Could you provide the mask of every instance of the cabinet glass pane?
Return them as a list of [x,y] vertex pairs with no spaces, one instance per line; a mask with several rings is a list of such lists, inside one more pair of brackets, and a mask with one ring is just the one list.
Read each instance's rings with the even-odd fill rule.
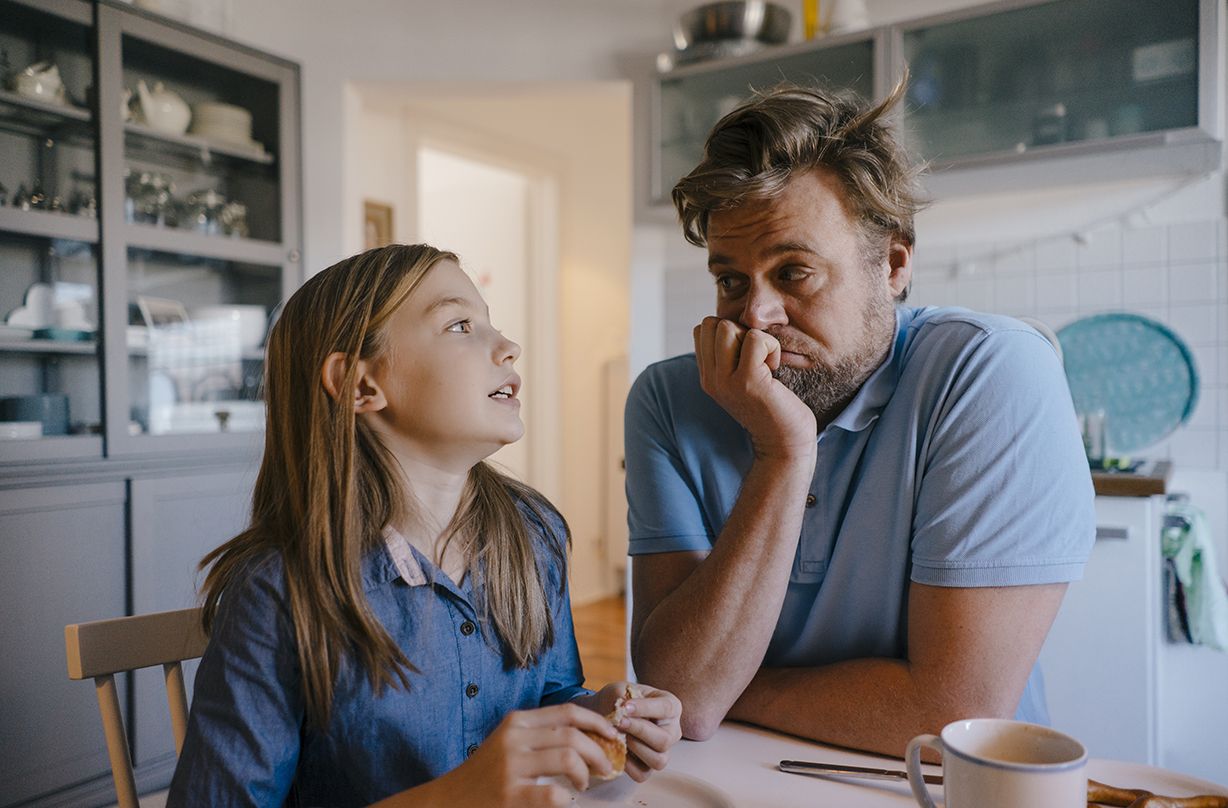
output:
[[[59,439],[96,434],[101,431],[101,418],[98,351],[95,337],[98,320],[98,261],[94,244],[0,233],[0,303],[6,314],[6,323],[0,327],[0,423],[0,438],[15,441]],[[0,442],[0,458],[11,444]]]
[[1067,142],[1101,140],[1198,125],[1198,0],[1066,0],[904,31],[904,52],[911,69],[907,124],[913,146],[923,157],[940,163],[968,156],[1015,152]]
[[127,331],[131,433],[151,435],[256,431],[264,428],[264,411],[261,395],[265,338],[269,316],[281,297],[281,267],[254,264],[134,248],[128,251],[129,325]]
[[131,96],[125,126],[126,188],[125,219],[131,223],[186,230],[217,237],[246,238],[268,242],[281,241],[281,201],[277,162],[280,144],[278,84],[155,45],[133,36],[123,37],[124,86]]
[[[93,50],[89,27],[59,16],[0,0],[0,72],[4,78],[0,93],[0,317],[0,461],[28,460],[55,442],[62,457],[67,442],[101,432],[100,365],[96,336],[99,321],[97,193],[93,112],[89,107],[93,81]],[[98,438],[90,438],[84,452],[98,452]]]
[[662,79],[660,83],[660,156],[658,197],[666,198],[677,180],[694,168],[702,158],[704,142],[714,124],[756,90],[764,90],[786,81],[802,85],[820,85],[851,89],[868,99],[873,95],[873,41],[867,40],[716,70]]

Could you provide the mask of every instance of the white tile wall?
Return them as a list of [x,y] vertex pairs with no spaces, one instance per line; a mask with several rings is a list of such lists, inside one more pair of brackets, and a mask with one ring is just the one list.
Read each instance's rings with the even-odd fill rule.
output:
[[1228,220],[1219,219],[1134,228],[1106,227],[1080,238],[1062,237],[1026,243],[999,243],[986,256],[985,245],[952,247],[931,244],[924,254],[953,264],[976,255],[975,272],[951,274],[919,257],[912,300],[927,305],[963,305],[1006,314],[1037,317],[1057,330],[1077,318],[1109,310],[1127,310],[1151,317],[1171,327],[1190,347],[1200,374],[1200,400],[1189,423],[1145,453],[1149,457],[1170,458],[1182,468],[1228,469]]
[[[1128,310],[1168,324],[1189,345],[1200,373],[1200,401],[1190,423],[1144,453],[1148,457],[1172,459],[1180,468],[1228,470],[1228,220],[1218,219],[1134,228],[1111,226],[1092,231],[1081,241],[1066,237],[1017,242],[959,244],[923,243],[916,253],[910,305],[960,305],[985,311],[1036,317],[1057,330],[1082,316],[1109,310]],[[712,310],[714,291],[701,265],[667,271],[665,284],[668,354],[691,351],[691,327]]]

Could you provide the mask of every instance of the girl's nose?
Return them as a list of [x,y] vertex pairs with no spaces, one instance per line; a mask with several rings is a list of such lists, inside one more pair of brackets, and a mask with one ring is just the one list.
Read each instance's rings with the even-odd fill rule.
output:
[[497,358],[500,364],[509,360],[513,362],[517,360],[522,352],[521,346],[513,340],[507,338],[500,334],[499,341],[496,352]]

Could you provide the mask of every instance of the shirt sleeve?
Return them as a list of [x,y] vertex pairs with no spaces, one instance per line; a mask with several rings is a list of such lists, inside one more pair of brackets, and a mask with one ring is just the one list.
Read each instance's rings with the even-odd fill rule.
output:
[[1054,583],[1078,580],[1095,538],[1094,493],[1068,386],[1053,347],[1035,332],[1022,327],[990,331],[966,353],[934,415],[935,424],[924,452],[924,468],[914,514],[911,580],[937,586],[994,586]]
[[708,524],[680,447],[673,415],[676,411],[665,382],[668,373],[685,369],[682,358],[651,366],[640,375],[630,390],[625,410],[624,434],[626,471],[625,484],[628,507],[629,555],[695,550],[710,551],[714,540],[714,533]]
[[[565,567],[560,566],[553,554],[542,553],[545,557],[544,576],[554,631],[554,642],[544,653],[542,662],[544,675],[540,706],[548,706],[567,702],[579,696],[593,692],[583,687],[584,675],[575,636]],[[543,540],[564,545],[566,533],[559,515],[551,509],[542,514],[548,523],[544,528]]]
[[168,796],[167,805],[264,806],[284,804],[295,775],[300,748],[300,731],[304,710],[293,628],[280,583],[280,563],[263,563],[245,578],[232,585],[223,595],[210,639],[197,673],[187,733]]

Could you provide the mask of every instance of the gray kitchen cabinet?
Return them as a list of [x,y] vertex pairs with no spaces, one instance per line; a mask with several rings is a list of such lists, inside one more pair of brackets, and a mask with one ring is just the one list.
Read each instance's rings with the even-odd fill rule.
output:
[[933,194],[991,191],[1069,183],[1069,160],[1077,160],[1082,179],[1104,181],[1165,174],[1194,175],[1218,168],[1221,157],[1222,69],[1220,39],[1222,0],[1002,0],[878,28],[760,51],[750,56],[692,64],[658,73],[653,82],[650,203],[668,204],[671,185],[699,162],[704,138],[718,118],[747,96],[750,87],[765,88],[785,79],[855,90],[867,98],[882,98],[907,65],[911,75],[902,120],[907,144],[928,165],[927,190]]
[[[275,309],[302,281],[300,76],[298,65],[117,0],[0,0],[0,72],[51,59],[63,77],[63,100],[0,87],[0,236],[0,318],[29,302],[31,286],[46,289],[44,319],[23,330],[12,320],[0,329],[0,399],[48,395],[69,401],[67,432],[0,442],[0,604],[9,616],[0,668],[4,702],[0,733],[0,806],[107,805],[115,799],[93,687],[67,679],[62,628],[69,623],[187,606],[196,602],[194,567],[203,555],[244,527],[263,440],[263,338]],[[173,760],[163,685],[155,671],[125,678],[120,689],[141,792],[166,786]],[[150,93],[173,92],[194,116],[186,131],[127,115],[126,90],[136,95],[142,82]],[[229,120],[250,113],[250,124],[206,125],[205,110]],[[35,181],[46,195],[37,205],[28,204]],[[19,188],[26,206],[12,205]]]
[[[0,727],[0,805],[11,806],[57,793],[65,800],[90,789],[89,782],[110,772],[94,688],[87,683],[68,680],[64,648],[64,625],[125,614],[126,566],[125,486],[122,481],[0,489],[0,612],[5,618],[0,624],[0,691],[3,695],[3,716]],[[126,703],[126,689],[120,686],[121,702]]]
[[893,63],[910,67],[905,128],[913,149],[928,161],[934,179],[929,190],[1033,187],[1070,181],[1057,158],[1079,159],[1079,176],[1091,180],[1112,180],[1157,174],[1194,174],[1215,169],[1220,161],[1222,69],[1219,59],[1220,0],[1009,0],[905,23],[893,28]]
[[[130,485],[130,506],[132,517],[132,611],[136,614],[188,608],[198,605],[198,587],[203,578],[196,568],[204,555],[241,531],[249,523],[251,495],[256,468],[250,465],[209,473],[131,479]],[[160,789],[168,783],[176,759],[161,669],[147,669],[135,673],[133,709],[134,763],[140,773],[143,787]],[[190,700],[197,662],[191,661],[184,664],[184,674]]]

